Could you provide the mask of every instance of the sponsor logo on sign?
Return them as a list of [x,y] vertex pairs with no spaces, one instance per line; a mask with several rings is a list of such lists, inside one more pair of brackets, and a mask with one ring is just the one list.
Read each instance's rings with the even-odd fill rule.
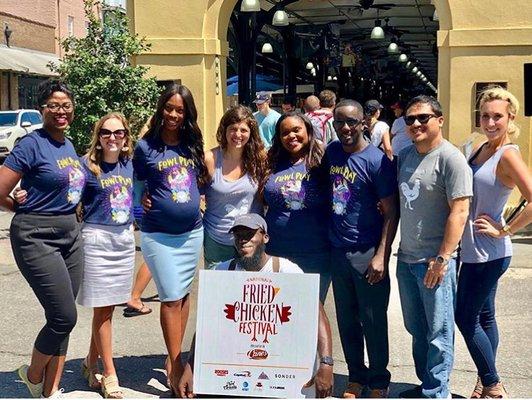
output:
[[268,388],[275,390],[285,390],[285,387],[283,386],[271,386]]
[[224,390],[233,390],[237,389],[237,387],[234,381],[228,381],[223,387]]
[[276,373],[275,376],[275,378],[282,379],[295,379],[296,376],[293,374],[280,374]]
[[245,381],[244,381],[242,385],[242,391],[249,391],[249,383]]
[[264,372],[262,372],[258,377],[259,380],[268,380],[270,379],[266,373]]
[[214,373],[218,376],[227,376],[228,374],[228,370],[225,370],[218,369],[214,370]]
[[256,360],[260,360],[267,359],[268,357],[268,353],[266,350],[258,349],[253,349],[249,351],[248,350],[247,356],[251,359]]
[[233,376],[238,377],[251,377],[251,372],[249,371],[240,371],[233,374],[235,375]]
[[263,389],[263,384],[260,382],[258,382],[255,387],[254,390],[254,391],[261,392]]

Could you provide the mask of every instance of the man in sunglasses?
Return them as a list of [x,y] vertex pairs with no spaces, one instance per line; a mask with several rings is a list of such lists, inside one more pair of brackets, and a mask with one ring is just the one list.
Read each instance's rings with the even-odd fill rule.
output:
[[[363,107],[355,100],[342,100],[335,108],[333,125],[339,140],[333,142],[327,147],[325,159],[328,167],[332,194],[332,209],[329,236],[332,246],[332,259],[331,266],[339,332],[349,372],[349,382],[343,398],[359,398],[366,386],[370,389],[369,397],[378,398],[387,397],[391,375],[387,368],[389,357],[387,322],[387,310],[390,292],[390,282],[388,274],[388,266],[392,244],[398,224],[396,170],[391,160],[373,144],[367,142],[363,135]],[[369,367],[364,364],[364,339],[367,347]],[[379,201],[382,205],[382,215],[377,206]]]
[[443,117],[441,107],[437,100],[429,96],[422,95],[414,98],[407,105],[404,119],[414,146],[410,146],[401,151],[398,158],[398,179],[400,192],[401,240],[398,257],[397,275],[405,327],[413,337],[413,356],[417,375],[422,384],[400,397],[432,397],[445,398],[450,396],[449,380],[453,363],[454,343],[454,311],[456,288],[456,251],[468,216],[469,204],[472,193],[472,174],[464,156],[442,136]]

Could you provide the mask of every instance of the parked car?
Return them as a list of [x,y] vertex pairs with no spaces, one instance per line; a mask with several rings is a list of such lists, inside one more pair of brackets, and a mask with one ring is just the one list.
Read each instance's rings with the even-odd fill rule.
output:
[[19,110],[9,111],[0,111],[0,159],[6,158],[21,138],[34,130],[42,127],[42,117],[38,110],[20,109]]

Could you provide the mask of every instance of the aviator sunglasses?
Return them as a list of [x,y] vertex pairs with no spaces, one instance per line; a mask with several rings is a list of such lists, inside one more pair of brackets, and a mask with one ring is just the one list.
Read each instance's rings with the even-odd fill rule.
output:
[[404,118],[406,125],[410,126],[413,125],[416,120],[421,124],[426,124],[431,118],[436,117],[437,119],[437,116],[433,114],[416,114],[418,115],[413,115],[405,116]]
[[99,137],[105,139],[106,139],[110,138],[112,134],[117,139],[123,139],[126,135],[128,130],[124,129],[118,129],[114,131],[111,131],[107,129],[100,129],[99,132]]

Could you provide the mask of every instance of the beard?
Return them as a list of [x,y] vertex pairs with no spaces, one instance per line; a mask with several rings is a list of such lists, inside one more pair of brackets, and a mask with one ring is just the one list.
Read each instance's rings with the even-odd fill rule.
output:
[[251,256],[238,256],[236,260],[238,265],[245,270],[251,272],[256,272],[262,270],[261,260],[263,255],[265,251],[265,244],[259,244]]

